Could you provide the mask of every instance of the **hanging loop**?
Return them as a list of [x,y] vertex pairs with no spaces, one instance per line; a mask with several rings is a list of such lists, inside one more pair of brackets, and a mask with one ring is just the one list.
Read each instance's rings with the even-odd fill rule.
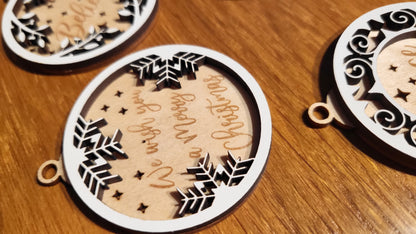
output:
[[354,126],[348,119],[345,115],[344,110],[342,110],[336,97],[334,90],[331,90],[326,97],[326,103],[322,102],[318,102],[311,105],[308,110],[308,116],[312,124],[316,127],[324,127],[333,122],[339,126],[343,128],[348,129],[354,128]]
[[[39,168],[37,172],[37,180],[43,185],[53,185],[59,182],[59,179],[62,179],[66,183],[66,179],[62,162],[62,156],[57,160],[49,160],[43,163]],[[51,169],[51,168],[55,168],[55,173],[51,178],[47,178],[44,176],[46,172],[47,171]]]
[[[334,119],[334,115],[330,109],[327,103],[318,102],[311,105],[308,110],[308,114],[309,118],[316,127],[324,127],[331,123]],[[320,114],[320,117],[316,116]]]

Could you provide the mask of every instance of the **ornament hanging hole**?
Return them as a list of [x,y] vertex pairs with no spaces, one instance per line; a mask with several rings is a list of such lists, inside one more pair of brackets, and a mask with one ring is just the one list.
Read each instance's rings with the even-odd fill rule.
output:
[[313,113],[316,118],[323,120],[328,118],[330,114],[329,113],[328,109],[322,106],[318,106],[315,110],[314,113]]
[[61,158],[57,161],[58,160],[49,160],[43,163],[39,168],[37,172],[37,179],[40,184],[45,185],[53,185],[59,182],[59,178],[60,178],[64,181],[66,180],[65,179],[63,171],[63,167],[62,163]]
[[334,116],[331,110],[328,105],[328,104],[320,102],[318,102],[311,105],[308,110],[308,116],[311,121],[312,124],[317,127],[324,127],[326,126],[333,121],[334,117]]
[[57,169],[55,165],[53,164],[49,164],[49,165],[45,167],[42,173],[42,176],[47,179],[50,179],[54,177],[57,173]]

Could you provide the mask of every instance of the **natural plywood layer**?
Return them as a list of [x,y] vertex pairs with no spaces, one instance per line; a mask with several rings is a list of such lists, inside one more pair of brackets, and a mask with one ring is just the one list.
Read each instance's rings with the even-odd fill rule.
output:
[[[117,174],[124,178],[121,182],[111,185],[109,190],[105,191],[102,201],[110,207],[119,212],[129,216],[147,220],[156,220],[171,219],[177,216],[179,201],[180,197],[175,188],[191,188],[195,180],[193,174],[187,174],[186,168],[195,166],[209,152],[211,160],[214,165],[222,164],[229,150],[236,156],[245,159],[250,157],[253,146],[253,137],[255,108],[250,97],[239,84],[226,74],[207,66],[202,66],[196,74],[197,79],[181,78],[181,89],[167,89],[155,90],[155,80],[146,80],[143,86],[137,84],[137,77],[131,73],[126,73],[116,79],[103,90],[90,106],[85,119],[92,119],[105,118],[108,124],[101,129],[103,134],[111,136],[117,128],[123,133],[120,143],[129,159],[116,160],[111,162],[111,174]],[[141,205],[147,206],[145,210],[138,210]]]
[[377,59],[377,73],[381,83],[389,96],[395,100],[398,104],[411,113],[416,114],[416,93],[414,92],[416,89],[416,38],[408,38],[406,39],[400,40],[384,48]]

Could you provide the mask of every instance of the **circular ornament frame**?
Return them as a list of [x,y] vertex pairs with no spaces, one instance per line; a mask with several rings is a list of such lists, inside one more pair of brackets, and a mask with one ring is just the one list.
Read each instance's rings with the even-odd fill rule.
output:
[[[62,175],[71,185],[78,196],[89,208],[99,216],[116,225],[129,230],[145,232],[170,232],[192,230],[213,222],[225,215],[242,202],[254,188],[265,168],[270,150],[272,129],[270,110],[265,97],[259,85],[246,69],[230,58],[218,52],[198,46],[182,45],[167,45],[147,49],[135,53],[121,59],[96,76],[81,94],[75,103],[69,115],[65,128],[63,140],[62,159],[65,175]],[[218,68],[226,72],[253,98],[253,103],[258,107],[256,111],[259,125],[253,127],[253,131],[259,131],[257,145],[250,155],[250,166],[244,177],[237,186],[233,186],[233,192],[221,197],[209,207],[190,215],[168,220],[144,220],[128,216],[114,210],[98,199],[86,186],[79,174],[79,166],[83,158],[79,157],[80,151],[74,145],[74,132],[79,122],[79,117],[86,107],[88,101],[99,87],[108,83],[116,77],[130,69],[133,62],[142,61],[149,61],[145,59],[154,59],[156,55],[177,65],[181,64],[192,70],[184,71],[183,67],[177,70],[192,75],[192,71],[197,71],[198,67],[174,59],[177,54],[188,57],[188,62],[194,58],[198,59],[203,58],[204,64]],[[144,69],[143,73],[155,71],[155,67],[149,70]]]
[[[48,32],[50,28],[47,24],[38,26],[36,18],[36,14],[30,12],[19,18],[15,14],[14,10],[18,7],[24,7],[23,4],[32,4],[36,6],[47,3],[45,1],[37,0],[24,1],[22,0],[11,0],[7,4],[2,17],[2,36],[9,53],[12,58],[16,58],[19,63],[27,63],[39,66],[42,71],[51,71],[64,69],[68,71],[88,65],[96,59],[115,51],[115,49],[124,45],[146,29],[149,23],[153,18],[156,12],[157,6],[157,0],[140,0],[126,1],[123,9],[118,9],[118,13],[120,17],[120,21],[130,21],[131,25],[126,31],[122,32],[112,28],[100,27],[100,29],[95,29],[91,25],[87,37],[83,40],[75,37],[68,40],[61,41],[61,51],[48,55],[43,55],[32,52],[21,46],[29,44],[34,46],[39,49],[46,48],[48,41]],[[111,38],[112,42],[106,43],[104,42],[105,38]],[[76,42],[70,42],[73,38]],[[74,17],[85,17],[83,15]]]
[[[405,160],[413,163],[416,158],[416,139],[414,135],[416,131],[416,116],[401,106],[389,95],[381,83],[377,69],[377,59],[381,52],[390,45],[400,40],[416,36],[416,2],[387,5],[369,12],[356,19],[342,34],[337,43],[334,54],[333,65],[336,87],[342,105],[346,107],[346,112],[354,126],[363,138],[373,144],[386,146],[387,151],[392,159]],[[368,104],[373,101],[377,102],[377,110],[372,117],[364,112]],[[356,96],[360,88],[358,84],[360,81],[370,85],[364,89],[364,94],[357,98]],[[406,157],[398,157],[402,154]]]

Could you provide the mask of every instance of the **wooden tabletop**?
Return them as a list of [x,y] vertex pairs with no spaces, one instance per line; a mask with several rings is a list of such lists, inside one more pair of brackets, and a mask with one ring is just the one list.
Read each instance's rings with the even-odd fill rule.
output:
[[[324,76],[330,76],[326,69],[330,65],[331,45],[351,22],[361,15],[373,9],[400,1],[394,0],[305,0],[301,1],[285,0],[250,1],[246,0],[177,0],[173,1],[161,0],[154,21],[140,39],[111,57],[74,74],[47,75],[32,72],[30,66],[23,69],[12,62],[6,54],[4,47],[0,47],[0,146],[0,233],[103,233],[120,232],[93,218],[93,213],[84,207],[70,187],[62,183],[52,186],[41,186],[36,179],[37,168],[48,159],[57,159],[60,155],[64,128],[69,111],[85,86],[101,71],[113,62],[130,53],[150,47],[166,44],[192,44],[210,48],[225,54],[237,61],[253,75],[265,93],[272,114],[273,128],[272,146],[267,167],[257,187],[241,206],[215,224],[201,229],[200,233],[309,233],[367,233],[416,232],[416,172],[392,161],[366,145],[350,130],[342,130],[332,126],[320,129],[312,128],[305,122],[304,112],[312,103],[323,100],[322,90],[327,90]],[[0,11],[4,10],[6,3],[1,2]]]

